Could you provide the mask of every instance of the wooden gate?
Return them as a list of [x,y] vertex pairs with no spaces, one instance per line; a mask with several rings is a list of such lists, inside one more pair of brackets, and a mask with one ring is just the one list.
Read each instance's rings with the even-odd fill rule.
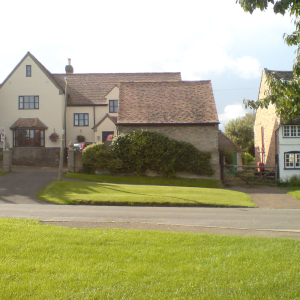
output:
[[252,166],[246,165],[242,166],[221,164],[221,180],[224,185],[231,185],[243,183],[249,186],[258,185],[271,185],[276,186],[277,182],[277,165],[272,167],[260,166]]

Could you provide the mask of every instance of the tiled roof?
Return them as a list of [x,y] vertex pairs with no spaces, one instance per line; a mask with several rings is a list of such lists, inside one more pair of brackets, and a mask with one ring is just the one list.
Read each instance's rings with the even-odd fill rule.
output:
[[243,152],[237,145],[233,143],[231,139],[228,138],[225,134],[221,133],[220,132],[218,139],[218,149],[221,150],[225,150],[231,152]]
[[99,73],[97,74],[53,74],[54,79],[62,86],[65,86],[65,82],[64,78],[68,77],[68,106],[76,105],[107,105],[107,101],[105,97],[116,85],[119,86],[120,81],[127,81],[136,82],[145,81],[149,82],[156,81],[181,81],[181,73],[105,73]]
[[176,82],[121,82],[120,89],[118,115],[118,124],[189,124],[212,123],[219,123],[212,89],[211,81],[178,81]]
[[106,114],[92,129],[98,128],[97,127],[107,118],[109,118],[115,125],[117,122],[117,117],[115,116],[110,116],[107,112]]
[[43,122],[38,119],[40,118],[19,118],[11,127],[10,125],[10,129],[25,128],[46,129],[48,129],[48,128]]
[[274,74],[276,79],[290,80],[293,79],[293,71],[281,71],[271,70],[265,69],[267,73],[271,73]]

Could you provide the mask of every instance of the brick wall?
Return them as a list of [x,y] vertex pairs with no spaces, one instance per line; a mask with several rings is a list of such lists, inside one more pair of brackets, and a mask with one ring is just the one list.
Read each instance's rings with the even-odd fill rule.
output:
[[[263,134],[264,146],[265,150],[264,161],[265,165],[271,166],[275,166],[275,149],[276,151],[275,142],[275,131],[278,129],[280,120],[276,113],[276,109],[275,105],[269,105],[269,107],[262,109],[261,108],[257,110],[255,123],[254,128],[255,154],[255,160],[256,164],[262,161],[261,155],[262,143],[262,137],[261,128],[263,128]],[[262,76],[260,88],[259,93],[259,99],[263,99],[269,92],[269,88],[266,81],[267,77],[264,69]]]
[[15,147],[11,149],[12,151],[12,164],[15,165],[39,166],[42,166],[55,167],[59,165],[59,157],[56,153],[60,152],[60,148],[58,147],[53,148],[39,147]]
[[124,133],[128,133],[132,131],[143,130],[155,131],[163,134],[173,139],[181,141],[188,142],[192,144],[198,149],[202,151],[210,152],[212,156],[211,159],[211,167],[215,170],[215,174],[210,178],[220,179],[219,153],[218,150],[218,125],[205,125],[193,126],[191,125],[177,126],[172,126],[118,126],[119,134]]

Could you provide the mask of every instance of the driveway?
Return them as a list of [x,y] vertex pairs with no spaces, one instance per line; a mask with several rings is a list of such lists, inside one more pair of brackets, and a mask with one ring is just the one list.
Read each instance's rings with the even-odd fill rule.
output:
[[35,196],[38,191],[51,182],[57,179],[58,175],[58,168],[44,167],[34,167],[16,166],[12,166],[12,171],[4,176],[0,176],[0,204],[37,204],[35,203],[45,204],[37,200]]

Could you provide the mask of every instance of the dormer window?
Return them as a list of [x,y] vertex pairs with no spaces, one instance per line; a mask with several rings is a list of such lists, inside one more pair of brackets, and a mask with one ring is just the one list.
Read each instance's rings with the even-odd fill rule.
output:
[[31,77],[31,65],[26,65],[26,77]]
[[118,113],[118,100],[109,100],[109,113]]
[[283,136],[286,137],[300,137],[300,126],[298,125],[284,125],[283,128]]

